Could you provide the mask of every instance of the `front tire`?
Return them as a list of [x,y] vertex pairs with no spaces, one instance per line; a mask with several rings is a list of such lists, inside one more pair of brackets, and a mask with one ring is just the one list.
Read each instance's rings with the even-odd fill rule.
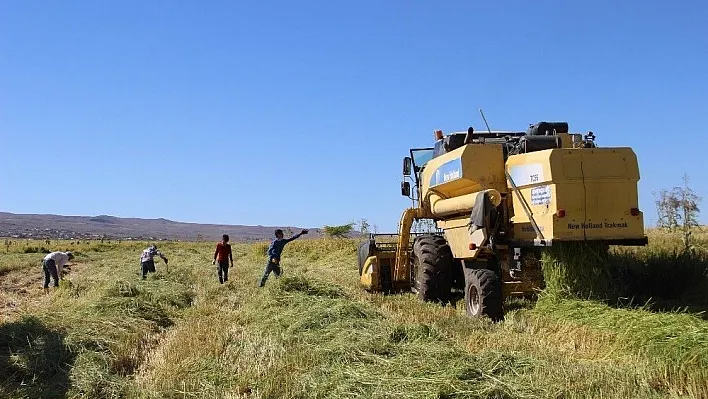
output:
[[488,317],[493,321],[499,321],[503,320],[503,310],[501,286],[501,282],[497,273],[488,269],[465,269],[466,284],[465,285],[465,300],[466,314],[470,317],[480,318],[484,317]]
[[445,302],[449,300],[453,280],[452,269],[453,259],[451,251],[444,237],[437,235],[424,235],[418,237],[415,241],[413,247],[413,268],[415,280],[413,289],[420,300],[428,302]]

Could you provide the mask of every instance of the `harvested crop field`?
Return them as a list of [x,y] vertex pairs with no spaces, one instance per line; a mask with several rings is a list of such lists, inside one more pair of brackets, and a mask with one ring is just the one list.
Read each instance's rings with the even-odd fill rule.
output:
[[700,249],[689,255],[675,253],[671,236],[652,232],[650,247],[629,250],[612,248],[608,256],[614,295],[590,300],[574,299],[561,288],[540,295],[538,301],[514,300],[506,304],[506,319],[501,323],[465,318],[464,305],[446,306],[418,302],[413,294],[384,295],[367,293],[359,289],[356,261],[356,241],[331,239],[300,240],[286,246],[283,257],[284,274],[279,280],[272,276],[263,289],[256,286],[264,265],[264,244],[234,244],[235,265],[226,284],[220,285],[211,262],[213,243],[161,243],[160,248],[170,259],[169,270],[159,261],[156,272],[143,282],[138,276],[138,257],[144,243],[58,243],[56,249],[72,249],[79,253],[61,286],[47,295],[42,294],[41,253],[22,253],[25,242],[0,256],[0,397],[121,397],[154,398],[216,397],[235,398],[537,398],[617,398],[708,397],[708,342],[706,256]]

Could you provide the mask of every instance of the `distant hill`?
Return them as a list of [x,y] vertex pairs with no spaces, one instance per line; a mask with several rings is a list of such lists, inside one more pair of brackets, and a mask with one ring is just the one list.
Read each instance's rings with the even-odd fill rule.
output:
[[[16,214],[4,212],[0,212],[0,237],[71,239],[91,239],[102,238],[148,240],[220,240],[223,234],[229,234],[232,241],[246,241],[272,239],[275,228],[280,228],[287,232],[289,228],[295,234],[303,228],[291,226],[256,226],[204,224],[177,222],[161,218],[157,219],[123,218],[105,215],[91,216],[66,216],[46,214]],[[321,230],[310,228],[310,236],[321,236]]]

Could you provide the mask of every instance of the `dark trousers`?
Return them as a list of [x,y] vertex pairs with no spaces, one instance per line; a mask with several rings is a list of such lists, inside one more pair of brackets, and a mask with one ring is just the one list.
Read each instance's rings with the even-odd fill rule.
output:
[[54,281],[54,286],[57,287],[59,286],[59,278],[57,269],[55,261],[52,259],[43,262],[43,269],[45,278],[44,283],[44,288],[49,288],[50,276]]
[[279,263],[274,263],[269,261],[265,268],[263,276],[260,282],[260,286],[263,287],[270,273],[272,272],[277,276],[275,277],[280,277],[282,273]]
[[145,279],[148,272],[154,273],[156,271],[155,267],[154,260],[150,260],[141,263],[142,273],[142,278]]
[[228,281],[228,277],[229,261],[227,260],[225,261],[219,261],[217,264],[217,270],[220,283],[222,283],[226,281]]

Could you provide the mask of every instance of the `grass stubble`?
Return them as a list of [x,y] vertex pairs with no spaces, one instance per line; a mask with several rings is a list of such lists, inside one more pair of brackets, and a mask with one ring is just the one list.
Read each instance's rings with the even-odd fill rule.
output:
[[[75,248],[80,254],[62,286],[49,296],[41,296],[39,254],[23,254],[20,248],[0,257],[1,279],[14,279],[16,286],[32,281],[25,294],[3,289],[3,300],[18,303],[0,326],[0,397],[126,397],[149,398],[221,397],[276,398],[536,398],[613,398],[708,397],[708,324],[699,310],[704,281],[694,276],[707,263],[700,250],[688,257],[674,253],[671,240],[658,237],[649,247],[629,250],[613,248],[606,254],[579,257],[569,249],[547,254],[543,260],[548,289],[536,303],[517,301],[500,324],[466,318],[462,304],[444,307],[419,302],[410,294],[384,296],[359,290],[354,241],[325,239],[295,241],[286,248],[283,261],[284,276],[277,280],[272,275],[265,288],[256,287],[264,264],[265,243],[233,245],[237,261],[227,284],[219,285],[211,261],[213,243],[165,243],[161,247],[170,257],[169,274],[161,262],[155,275],[140,282],[137,259],[142,243],[91,243]],[[554,266],[570,259],[576,262],[574,271]],[[666,281],[684,288],[661,288]],[[647,296],[654,291],[664,294],[662,298]],[[678,307],[689,300],[694,308]]]

